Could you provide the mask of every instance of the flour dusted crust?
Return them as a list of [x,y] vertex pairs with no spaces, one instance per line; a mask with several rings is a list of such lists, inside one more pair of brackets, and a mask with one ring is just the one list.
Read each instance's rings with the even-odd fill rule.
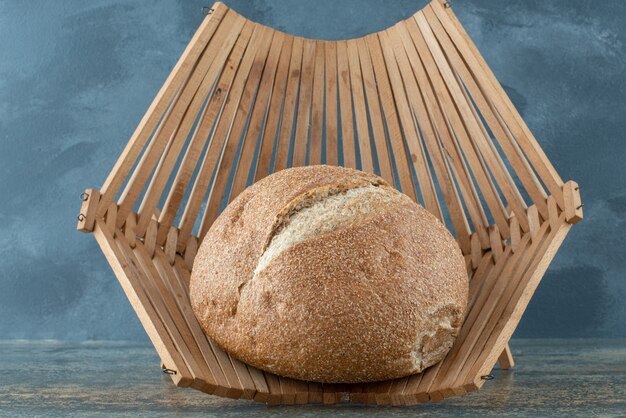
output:
[[193,309],[205,333],[230,354],[253,366],[284,376],[311,381],[345,383],[385,380],[414,374],[441,360],[451,347],[461,325],[467,304],[468,284],[463,257],[453,237],[434,216],[376,176],[349,169],[326,166],[310,166],[279,171],[248,188],[229,205],[211,227],[199,249],[191,275],[190,294]]

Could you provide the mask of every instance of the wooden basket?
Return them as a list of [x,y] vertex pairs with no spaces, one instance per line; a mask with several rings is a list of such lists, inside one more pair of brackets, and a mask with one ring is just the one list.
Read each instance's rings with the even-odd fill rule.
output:
[[[213,6],[149,108],[100,190],[89,189],[85,191],[77,229],[94,234],[162,360],[162,366],[177,386],[190,386],[210,394],[282,404],[351,402],[411,404],[463,394],[479,389],[500,356],[504,368],[512,362],[507,344],[541,278],[571,225],[583,219],[577,183],[563,182],[446,2],[435,0],[412,17],[378,33],[347,41],[318,41],[292,36],[250,21],[218,2]],[[445,360],[419,374],[395,380],[364,384],[324,384],[294,380],[258,370],[231,357],[204,335],[191,309],[188,294],[189,275],[199,243],[223,207],[251,183],[285,167],[324,163],[353,167],[377,173],[436,215],[453,232],[465,256],[470,283],[470,305],[461,333]]]

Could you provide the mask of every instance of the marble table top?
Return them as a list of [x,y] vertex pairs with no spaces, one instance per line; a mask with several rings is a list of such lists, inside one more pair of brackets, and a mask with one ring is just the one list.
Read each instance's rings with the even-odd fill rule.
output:
[[205,417],[256,416],[378,416],[383,417],[406,416],[564,416],[626,416],[626,339],[600,340],[591,339],[579,340],[513,339],[511,345],[516,364],[515,370],[506,371],[494,370],[495,379],[486,383],[480,391],[441,402],[407,407],[388,407],[340,405],[268,406],[251,401],[231,400],[208,395],[186,388],[176,388],[161,371],[158,358],[153,348],[148,343],[120,342],[0,341],[0,354],[3,361],[0,372],[0,416],[151,416],[201,416]]

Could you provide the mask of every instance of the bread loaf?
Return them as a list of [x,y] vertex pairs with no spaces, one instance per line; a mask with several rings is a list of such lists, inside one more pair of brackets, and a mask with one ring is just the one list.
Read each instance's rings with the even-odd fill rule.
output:
[[206,334],[230,354],[248,364],[279,375],[310,381],[344,383],[385,380],[417,373],[441,360],[450,349],[461,325],[467,305],[468,283],[463,256],[453,237],[439,220],[405,195],[395,190],[379,177],[354,170],[328,166],[310,166],[280,171],[258,182],[241,193],[214,222],[200,246],[191,274],[190,295],[193,310]]

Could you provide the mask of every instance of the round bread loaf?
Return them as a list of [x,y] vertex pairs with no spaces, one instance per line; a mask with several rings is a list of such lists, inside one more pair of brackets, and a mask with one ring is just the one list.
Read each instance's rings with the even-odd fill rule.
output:
[[258,182],[241,193],[214,222],[200,246],[191,274],[190,295],[193,310],[206,334],[227,352],[246,363],[275,374],[308,381],[350,383],[391,379],[417,373],[441,360],[450,349],[462,323],[467,304],[468,282],[464,260],[458,245],[442,223],[426,210],[376,176],[355,170],[328,166],[310,166],[280,171]]

